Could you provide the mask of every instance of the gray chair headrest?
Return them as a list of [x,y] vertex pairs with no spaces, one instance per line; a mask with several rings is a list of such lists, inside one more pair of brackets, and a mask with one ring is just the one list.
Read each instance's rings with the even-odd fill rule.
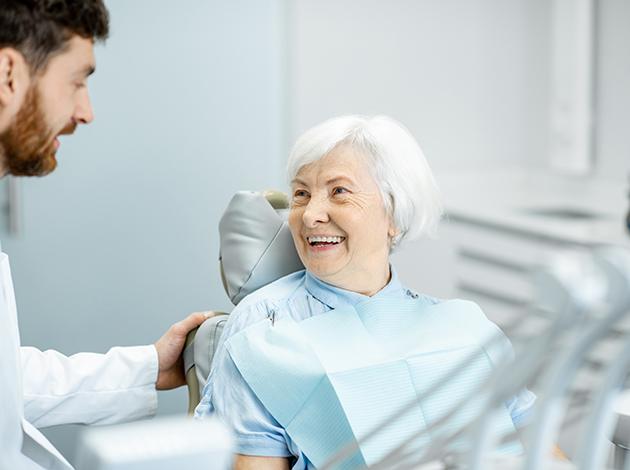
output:
[[289,205],[287,195],[276,191],[261,192],[247,191],[239,191],[233,197],[227,207],[219,223],[220,243],[220,269],[225,290],[234,305],[238,304],[245,296],[273,281],[304,268],[297,254],[287,223]]

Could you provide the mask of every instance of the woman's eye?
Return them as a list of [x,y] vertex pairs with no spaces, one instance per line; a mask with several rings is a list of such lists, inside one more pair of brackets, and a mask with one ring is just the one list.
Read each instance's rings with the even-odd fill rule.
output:
[[334,195],[345,194],[349,192],[346,188],[342,187],[335,187],[334,189],[333,187],[332,194]]
[[295,192],[294,190],[293,197],[295,199],[302,199],[306,197],[308,197],[308,192],[304,190],[296,190]]

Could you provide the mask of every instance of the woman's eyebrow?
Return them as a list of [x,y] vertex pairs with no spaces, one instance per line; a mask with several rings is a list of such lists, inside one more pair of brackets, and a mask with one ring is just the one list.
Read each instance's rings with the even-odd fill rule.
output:
[[342,182],[346,182],[354,185],[354,181],[349,177],[343,176],[338,176],[327,180],[326,185],[331,185]]

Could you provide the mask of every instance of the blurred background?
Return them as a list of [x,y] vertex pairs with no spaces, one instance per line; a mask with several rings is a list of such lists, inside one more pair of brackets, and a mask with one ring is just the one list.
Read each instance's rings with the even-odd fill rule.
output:
[[[285,188],[284,165],[290,146],[303,131],[329,117],[347,113],[388,114],[406,124],[422,146],[445,196],[447,216],[437,240],[421,240],[402,249],[393,259],[406,285],[439,297],[457,296],[476,299],[492,319],[503,324],[523,313],[533,295],[527,275],[530,268],[560,248],[610,243],[630,245],[625,225],[630,164],[630,2],[623,0],[192,0],[177,3],[164,0],[106,0],[111,16],[111,35],[106,44],[97,46],[97,73],[89,80],[96,121],[62,142],[57,172],[43,179],[3,180],[0,195],[5,212],[0,228],[3,250],[11,257],[23,344],[65,352],[106,351],[110,346],[154,343],[169,325],[193,311],[231,308],[218,274],[218,220],[233,192],[242,189]],[[62,426],[44,431],[61,451],[72,459],[78,426]],[[185,412],[186,390],[160,392],[160,414]]]

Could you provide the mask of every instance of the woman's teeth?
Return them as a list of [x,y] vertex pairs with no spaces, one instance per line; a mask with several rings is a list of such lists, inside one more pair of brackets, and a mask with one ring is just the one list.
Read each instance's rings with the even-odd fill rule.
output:
[[339,236],[313,236],[311,237],[307,237],[307,240],[310,245],[323,244],[337,244],[342,242],[346,238]]

